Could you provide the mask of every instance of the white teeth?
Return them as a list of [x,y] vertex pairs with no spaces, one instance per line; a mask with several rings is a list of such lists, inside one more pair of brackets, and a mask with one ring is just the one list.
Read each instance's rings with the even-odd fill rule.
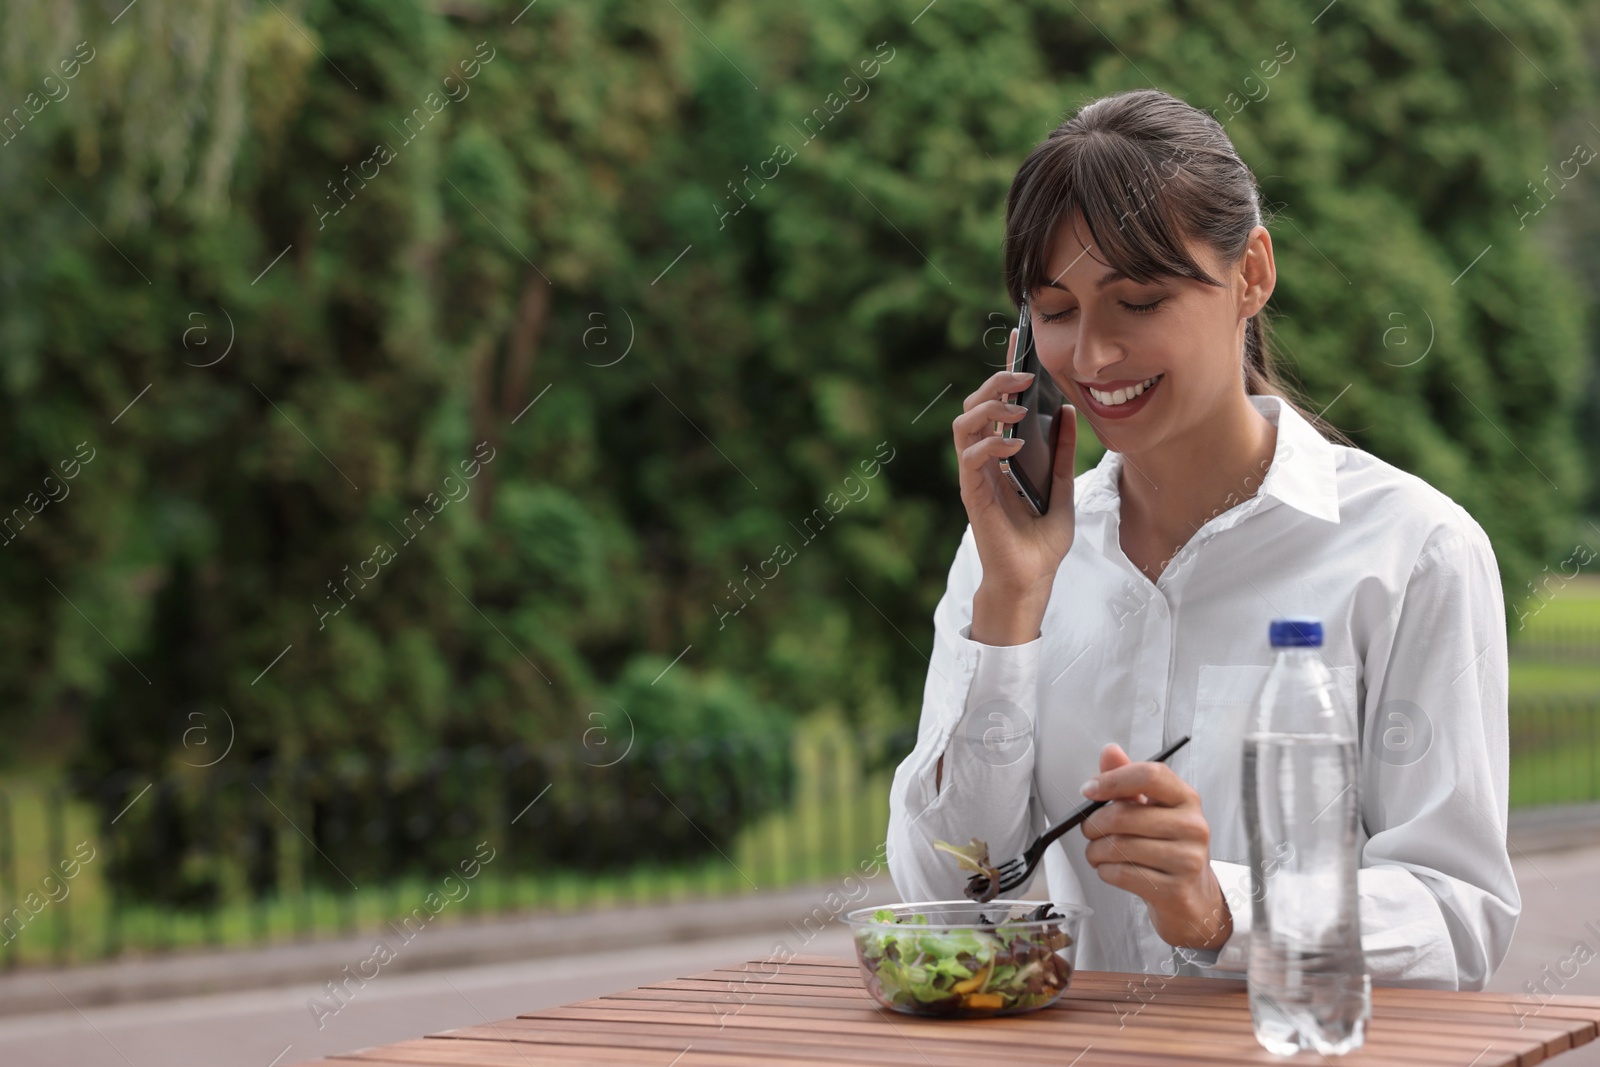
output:
[[1088,391],[1095,400],[1106,406],[1116,406],[1126,402],[1140,395],[1158,380],[1162,375],[1156,375],[1133,387],[1125,388],[1108,393],[1089,387]]

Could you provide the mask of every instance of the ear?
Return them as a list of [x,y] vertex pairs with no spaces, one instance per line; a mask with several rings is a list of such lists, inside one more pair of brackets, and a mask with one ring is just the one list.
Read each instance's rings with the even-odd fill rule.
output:
[[1237,281],[1240,291],[1240,319],[1247,319],[1255,315],[1265,306],[1275,287],[1275,264],[1270,233],[1264,226],[1256,226],[1251,232],[1245,252],[1237,267]]

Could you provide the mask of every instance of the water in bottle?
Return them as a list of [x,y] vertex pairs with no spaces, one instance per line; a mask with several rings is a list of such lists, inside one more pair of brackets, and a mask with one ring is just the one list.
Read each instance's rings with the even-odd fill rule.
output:
[[1309,1047],[1325,1055],[1340,1054],[1361,1047],[1370,1010],[1370,980],[1362,950],[1357,888],[1359,799],[1357,736],[1353,709],[1341,708],[1321,652],[1322,627],[1316,619],[1280,619],[1272,622],[1268,634],[1276,653],[1244,740],[1243,789],[1252,871],[1253,917],[1248,966],[1248,996],[1257,1040],[1272,1053],[1288,1055]]

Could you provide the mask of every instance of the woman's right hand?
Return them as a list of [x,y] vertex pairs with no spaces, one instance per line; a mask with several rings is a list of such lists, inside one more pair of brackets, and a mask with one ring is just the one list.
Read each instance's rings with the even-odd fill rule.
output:
[[[1059,428],[1049,508],[1044,516],[1035,516],[1000,469],[998,460],[1014,455],[1021,447],[1020,439],[1004,440],[995,424],[1021,421],[1026,410],[1004,399],[1022,392],[1032,377],[1007,371],[997,372],[965,400],[963,413],[953,421],[954,445],[959,458],[960,487],[982,566],[982,581],[975,597],[971,639],[987,645],[1021,644],[1036,638],[1057,570],[1071,546],[1075,532],[1074,473],[1077,422],[1075,409],[1068,403],[1058,415]],[[1018,334],[1012,329],[1006,364],[1012,365]]]

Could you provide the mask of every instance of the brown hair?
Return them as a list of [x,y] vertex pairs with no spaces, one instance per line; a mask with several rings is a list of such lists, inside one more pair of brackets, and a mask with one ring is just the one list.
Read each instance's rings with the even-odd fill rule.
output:
[[[1075,211],[1081,211],[1104,262],[1140,283],[1178,275],[1221,287],[1190,254],[1184,243],[1189,238],[1209,247],[1231,266],[1243,258],[1253,227],[1262,224],[1257,181],[1215,118],[1160,90],[1143,89],[1095,99],[1055,129],[1022,163],[1008,193],[1003,272],[1010,297],[1020,310],[1028,292],[1048,282],[1047,265],[1058,230]],[[1351,444],[1342,432],[1302,406],[1275,366],[1264,308],[1247,322],[1243,368],[1246,394],[1278,396],[1330,440]]]

